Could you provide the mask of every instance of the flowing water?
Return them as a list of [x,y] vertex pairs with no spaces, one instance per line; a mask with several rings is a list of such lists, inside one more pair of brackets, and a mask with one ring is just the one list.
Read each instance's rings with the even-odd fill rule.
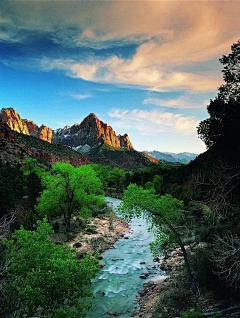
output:
[[[108,250],[102,254],[105,265],[99,272],[97,276],[92,282],[95,298],[93,302],[93,305],[88,315],[88,318],[93,318],[104,317],[109,318],[114,316],[107,314],[115,312],[119,313],[118,317],[125,318],[129,318],[132,312],[136,311],[138,307],[135,301],[138,294],[138,290],[143,288],[143,283],[156,276],[163,275],[162,271],[155,267],[149,245],[154,239],[153,234],[147,231],[148,227],[145,220],[141,219],[133,219],[130,225],[132,230],[126,235],[130,239],[125,239],[123,238],[117,241],[113,249]],[[105,199],[115,210],[120,202],[120,200],[108,197]],[[150,273],[146,280],[139,277],[140,273]]]

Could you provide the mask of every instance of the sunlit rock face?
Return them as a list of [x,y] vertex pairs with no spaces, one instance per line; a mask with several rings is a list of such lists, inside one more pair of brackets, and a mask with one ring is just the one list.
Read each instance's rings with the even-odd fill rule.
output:
[[1,111],[0,117],[0,121],[3,123],[6,123],[12,130],[25,134],[30,135],[29,130],[26,122],[20,118],[19,114],[12,108],[3,108]]
[[48,142],[51,143],[53,142],[54,134],[54,133],[53,129],[50,128],[44,125],[41,125],[38,129],[38,138],[39,138]]
[[13,130],[27,135],[31,135],[33,136],[49,142],[52,143],[53,139],[54,131],[50,128],[46,126],[43,125],[39,127],[39,126],[32,121],[28,119],[21,119],[20,115],[12,108],[4,108],[1,110],[0,117],[0,122],[5,123]]
[[105,144],[115,148],[119,148],[134,149],[127,134],[122,136],[116,134],[112,127],[103,122],[99,120],[95,114],[91,113],[79,124],[76,124],[71,127],[67,126],[62,129],[55,130],[55,135],[54,142],[64,144],[71,147],[77,147],[85,145],[88,145],[92,147]]

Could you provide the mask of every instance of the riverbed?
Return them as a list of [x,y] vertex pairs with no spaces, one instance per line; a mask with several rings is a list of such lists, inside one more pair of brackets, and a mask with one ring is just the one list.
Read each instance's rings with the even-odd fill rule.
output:
[[[154,239],[153,234],[148,231],[148,225],[144,219],[133,219],[130,224],[131,230],[125,236],[116,242],[113,249],[108,250],[102,254],[105,266],[99,271],[97,276],[92,282],[95,299],[93,301],[93,305],[87,317],[92,318],[104,317],[108,318],[115,316],[122,318],[129,318],[133,312],[137,310],[138,306],[136,302],[136,298],[140,289],[142,289],[143,283],[157,276],[165,274],[155,266],[149,245]],[[107,196],[106,201],[115,210],[121,201]],[[143,273],[149,276],[145,279],[138,277]]]

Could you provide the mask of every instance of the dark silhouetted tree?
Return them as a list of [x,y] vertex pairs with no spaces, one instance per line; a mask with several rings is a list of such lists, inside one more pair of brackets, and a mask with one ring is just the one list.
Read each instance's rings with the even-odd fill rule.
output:
[[198,127],[198,133],[200,137],[204,142],[208,148],[217,143],[220,139],[225,138],[229,143],[233,142],[234,137],[238,136],[240,131],[239,118],[240,120],[240,41],[239,41],[231,46],[232,52],[226,56],[224,55],[220,60],[221,64],[224,66],[222,71],[225,84],[224,84],[218,88],[218,94],[214,100],[210,100],[210,103],[207,108],[210,118],[202,121]]

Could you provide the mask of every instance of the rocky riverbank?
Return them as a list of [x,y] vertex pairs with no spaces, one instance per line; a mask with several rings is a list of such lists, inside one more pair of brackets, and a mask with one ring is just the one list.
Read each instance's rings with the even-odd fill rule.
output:
[[171,252],[168,256],[166,256],[159,258],[155,258],[156,262],[156,266],[165,271],[166,275],[164,276],[159,276],[146,282],[143,289],[138,292],[139,295],[136,300],[140,307],[138,311],[136,311],[131,317],[138,318],[142,317],[147,318],[152,318],[155,310],[156,304],[159,298],[159,293],[164,293],[171,285],[175,275],[174,274],[177,270],[183,263],[183,257],[180,247]]
[[86,228],[84,232],[80,233],[72,240],[68,243],[70,247],[76,248],[77,252],[77,257],[81,259],[85,253],[89,253],[91,254],[102,253],[108,249],[112,248],[114,244],[118,238],[123,237],[126,232],[129,231],[129,227],[128,223],[123,220],[119,218],[115,214],[110,217],[102,218],[92,218],[90,223],[89,221]]

